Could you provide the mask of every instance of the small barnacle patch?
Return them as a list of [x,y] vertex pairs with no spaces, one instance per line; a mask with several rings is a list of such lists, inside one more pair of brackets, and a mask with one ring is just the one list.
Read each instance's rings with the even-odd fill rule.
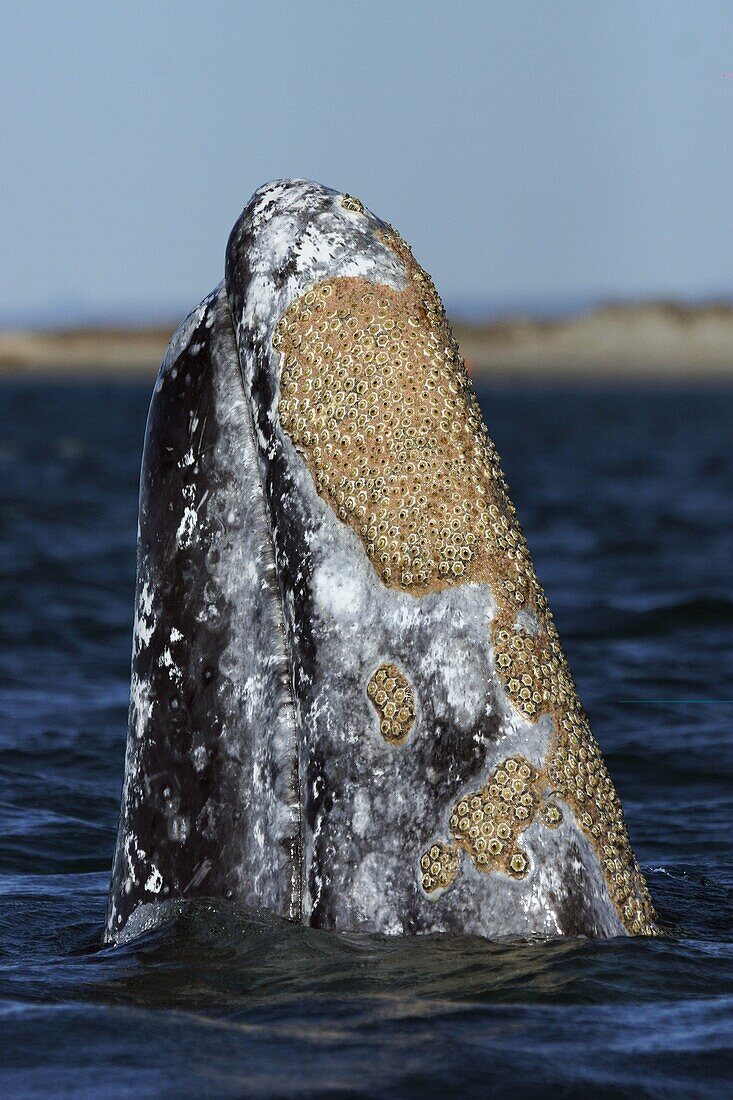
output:
[[479,871],[485,872],[500,871],[515,879],[525,879],[532,869],[527,852],[520,845],[521,834],[537,820],[549,829],[558,827],[563,819],[561,810],[553,800],[543,801],[544,774],[524,758],[518,755],[507,758],[495,766],[481,789],[464,795],[454,806],[448,823],[455,844],[435,843],[421,858],[424,888],[427,892],[450,885],[456,877],[459,861],[449,863],[450,873],[444,873],[444,865],[450,853],[466,851]]
[[458,872],[460,861],[460,851],[455,845],[438,842],[432,845],[423,855],[420,861],[422,887],[428,893],[449,887],[454,881]]
[[346,209],[350,211],[363,214],[365,210],[364,206],[359,199],[346,193],[344,193],[341,198],[341,205]]
[[506,759],[493,769],[486,783],[479,791],[467,794],[456,804],[450,818],[450,828],[456,843],[467,852],[478,869],[485,872],[501,871],[515,878],[524,878],[529,872],[529,861],[525,852],[519,848],[519,836],[536,818],[540,803],[539,789],[540,773],[525,758],[517,756]]
[[394,664],[382,664],[375,672],[370,679],[367,689],[367,694],[377,714],[381,734],[388,743],[395,745],[403,743],[408,737],[414,722],[415,714],[414,698],[409,682],[403,673]]

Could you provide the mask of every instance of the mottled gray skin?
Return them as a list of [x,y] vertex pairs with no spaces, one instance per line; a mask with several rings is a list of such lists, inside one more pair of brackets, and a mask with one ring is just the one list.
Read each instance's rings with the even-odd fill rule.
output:
[[296,737],[279,591],[274,569],[272,541],[256,464],[251,418],[245,399],[225,290],[223,284],[193,312],[174,336],[159,375],[149,413],[140,489],[138,563],[129,729],[121,816],[104,938],[117,942],[141,930],[141,913],[155,924],[155,913],[165,899],[215,895],[294,917],[299,910],[300,807],[294,766]]
[[[458,931],[498,937],[531,934],[621,934],[624,930],[609,896],[596,854],[564,805],[562,826],[552,831],[534,823],[522,836],[534,870],[524,881],[479,872],[466,856],[454,886],[435,896],[422,891],[419,858],[433,839],[448,838],[450,810],[463,792],[482,785],[495,763],[518,751],[539,765],[550,740],[549,718],[530,725],[512,707],[495,672],[488,624],[495,608],[489,586],[472,584],[417,598],[385,587],[370,563],[360,540],[319,496],[307,466],[280,425],[278,410],[281,355],[272,349],[272,334],[285,308],[323,278],[357,275],[401,289],[407,277],[401,261],[377,236],[385,225],[369,213],[345,209],[340,194],[302,180],[273,183],[256,193],[231,235],[227,256],[227,286],[248,397],[252,404],[260,467],[275,540],[276,564],[282,588],[297,712],[302,824],[302,921],[316,926],[395,932]],[[381,662],[395,662],[411,679],[418,710],[414,728],[404,746],[385,743],[365,691],[370,677]]]
[[[226,293],[236,336],[243,391],[234,384],[237,364],[221,289],[196,312],[215,317],[205,351],[219,430],[215,462],[219,488],[205,505],[222,525],[212,562],[206,523],[195,529],[203,547],[196,572],[186,583],[190,627],[174,656],[190,689],[179,692],[180,709],[173,718],[157,672],[178,601],[170,597],[169,577],[182,551],[172,537],[180,524],[175,484],[165,489],[174,511],[151,510],[152,482],[146,488],[145,471],[158,461],[160,427],[151,413],[143,477],[135,667],[123,811],[111,896],[108,938],[123,938],[128,918],[140,904],[127,936],[152,925],[164,896],[229,896],[315,927],[395,933],[457,932],[493,937],[625,934],[594,852],[564,802],[562,825],[551,831],[536,821],[520,837],[532,867],[524,880],[479,872],[465,854],[454,885],[429,895],[421,888],[420,856],[433,841],[448,840],[450,811],[463,793],[482,787],[494,765],[515,752],[540,765],[552,735],[549,717],[531,725],[511,706],[495,670],[489,623],[496,609],[489,585],[466,584],[419,598],[384,586],[358,538],[319,496],[305,462],[281,427],[278,410],[281,355],[272,348],[272,335],[286,307],[324,277],[360,276],[402,290],[407,277],[401,259],[377,237],[384,224],[369,213],[346,209],[339,193],[304,181],[279,181],[257,191],[232,232],[227,250]],[[417,713],[409,739],[398,747],[384,741],[365,689],[378,664],[396,663],[412,682]],[[194,727],[207,752],[227,738],[224,764],[203,793],[180,761],[194,749]],[[204,721],[190,716],[204,664],[216,669],[221,691],[210,694]],[[200,339],[185,330],[169,352],[157,387],[166,386],[175,360]],[[215,843],[203,845],[198,828],[203,794],[216,809]],[[208,590],[216,594],[218,632],[209,653]],[[183,880],[196,861],[211,863],[206,879],[186,887]],[[162,794],[173,774],[180,778],[171,809]],[[153,862],[162,882],[155,895],[146,887]],[[199,466],[196,495],[205,493],[211,474]],[[227,524],[230,513],[249,512],[251,523]],[[188,837],[179,841],[178,817],[189,821]],[[140,621],[151,636],[140,657]],[[157,538],[174,550],[150,554]],[[167,733],[185,721],[185,739]],[[179,385],[177,400],[191,402]]]

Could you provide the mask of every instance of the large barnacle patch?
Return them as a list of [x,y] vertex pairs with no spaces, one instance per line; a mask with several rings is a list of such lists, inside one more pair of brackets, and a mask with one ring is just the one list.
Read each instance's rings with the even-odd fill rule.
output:
[[[385,585],[420,596],[468,581],[489,584],[498,607],[490,626],[497,674],[513,707],[530,722],[551,714],[555,733],[541,781],[570,807],[599,856],[613,901],[627,929],[633,933],[654,932],[654,912],[648,890],[629,843],[621,807],[581,705],[501,471],[501,467],[435,287],[396,232],[390,229],[382,238],[402,259],[409,279],[403,292],[362,278],[333,278],[315,285],[286,309],[273,336],[273,345],[282,355],[279,413],[282,427],[304,456],[319,493],[362,540],[366,553]],[[507,871],[521,876],[528,869],[517,860]],[[488,845],[470,853],[488,852],[486,867],[494,867]]]

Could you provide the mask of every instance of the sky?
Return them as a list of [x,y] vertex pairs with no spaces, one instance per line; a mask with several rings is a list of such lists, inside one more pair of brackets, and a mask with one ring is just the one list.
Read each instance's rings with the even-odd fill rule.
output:
[[522,307],[539,313],[609,299],[664,296],[693,300],[733,296],[733,2],[727,0],[374,0],[150,2],[2,0],[0,12],[0,324],[173,318],[187,311],[222,277],[227,233],[254,189],[274,177],[303,176],[356,195],[407,238],[453,313],[500,313]]

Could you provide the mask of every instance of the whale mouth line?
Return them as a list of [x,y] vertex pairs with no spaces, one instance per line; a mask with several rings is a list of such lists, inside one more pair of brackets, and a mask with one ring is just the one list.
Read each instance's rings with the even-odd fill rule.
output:
[[[303,845],[302,797],[299,764],[299,748],[296,719],[296,698],[294,686],[294,673],[287,638],[285,611],[285,594],[280,576],[274,538],[274,530],[270,528],[269,552],[268,561],[271,565],[278,594],[278,605],[277,626],[286,665],[287,699],[285,710],[293,732],[293,748],[290,784],[292,797],[296,810],[293,835],[290,844],[291,875],[290,898],[287,908],[287,919],[296,922],[301,922],[303,909],[302,885],[303,875]],[[249,444],[254,454],[257,443],[256,429],[251,408],[245,400],[247,409],[243,419],[249,432]],[[261,468],[255,463],[260,496],[265,500],[265,486]],[[242,393],[246,399],[244,377],[240,369],[238,376],[242,386]]]

